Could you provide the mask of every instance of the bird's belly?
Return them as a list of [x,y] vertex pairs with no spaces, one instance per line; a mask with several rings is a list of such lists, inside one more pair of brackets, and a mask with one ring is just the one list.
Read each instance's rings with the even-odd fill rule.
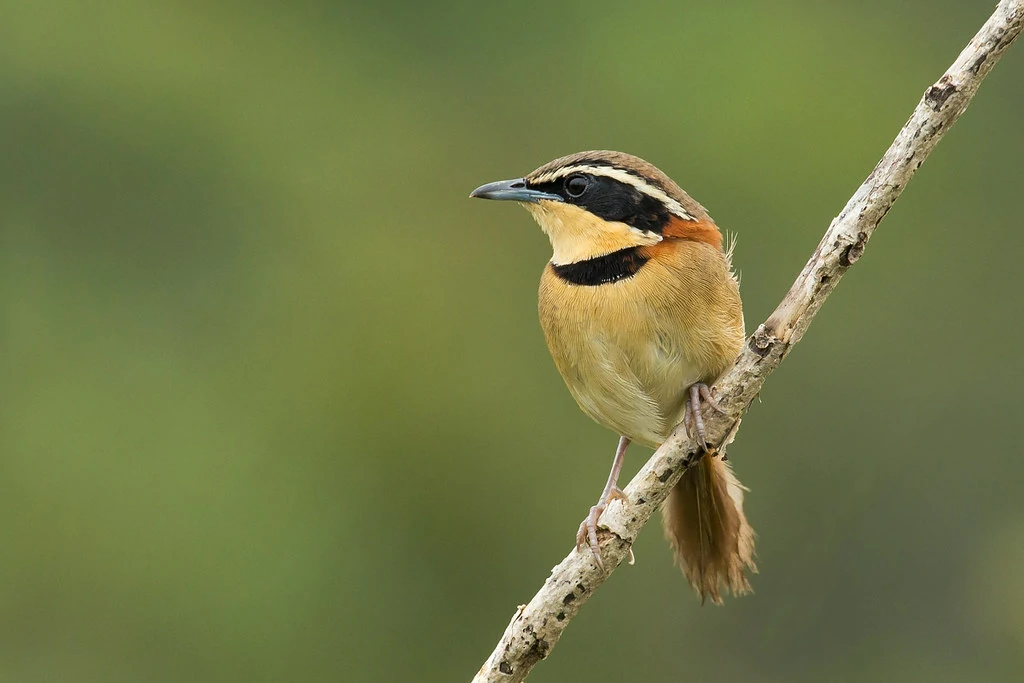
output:
[[642,315],[634,320],[601,316],[570,315],[549,318],[545,330],[552,356],[571,393],[583,411],[595,421],[639,443],[654,447],[663,442],[680,418],[686,388],[701,379],[702,373],[681,351],[681,339],[671,331],[657,328],[646,323],[652,318]]

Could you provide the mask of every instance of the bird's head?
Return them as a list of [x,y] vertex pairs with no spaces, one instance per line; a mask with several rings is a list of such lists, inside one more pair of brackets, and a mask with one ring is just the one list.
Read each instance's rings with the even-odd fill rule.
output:
[[695,239],[721,247],[721,235],[705,209],[655,166],[635,156],[613,151],[587,151],[563,157],[547,163],[524,177],[486,184],[473,191],[471,197],[519,202],[529,210],[551,241],[554,254],[551,262],[557,265],[576,263],[628,248],[653,245],[668,237]]

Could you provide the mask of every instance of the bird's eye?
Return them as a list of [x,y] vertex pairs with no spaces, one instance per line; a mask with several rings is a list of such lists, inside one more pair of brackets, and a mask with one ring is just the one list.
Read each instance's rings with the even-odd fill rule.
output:
[[590,181],[588,177],[581,175],[574,175],[565,180],[565,191],[570,197],[577,198],[581,196],[586,190],[589,187]]

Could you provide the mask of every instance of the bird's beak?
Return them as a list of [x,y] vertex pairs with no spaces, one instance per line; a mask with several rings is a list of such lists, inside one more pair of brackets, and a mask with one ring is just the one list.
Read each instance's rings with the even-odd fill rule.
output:
[[560,196],[528,188],[524,178],[501,181],[489,183],[477,188],[470,194],[470,198],[479,198],[497,200],[507,200],[530,203],[535,203],[541,200],[564,201]]

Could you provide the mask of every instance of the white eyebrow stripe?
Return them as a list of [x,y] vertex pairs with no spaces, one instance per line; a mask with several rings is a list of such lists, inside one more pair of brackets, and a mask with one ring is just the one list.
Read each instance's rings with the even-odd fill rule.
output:
[[548,172],[529,180],[533,183],[547,183],[575,173],[587,173],[593,175],[608,177],[632,186],[643,193],[662,202],[672,214],[687,220],[696,221],[695,217],[686,211],[678,201],[669,196],[661,189],[648,183],[644,180],[622,169],[607,166],[573,165]]

